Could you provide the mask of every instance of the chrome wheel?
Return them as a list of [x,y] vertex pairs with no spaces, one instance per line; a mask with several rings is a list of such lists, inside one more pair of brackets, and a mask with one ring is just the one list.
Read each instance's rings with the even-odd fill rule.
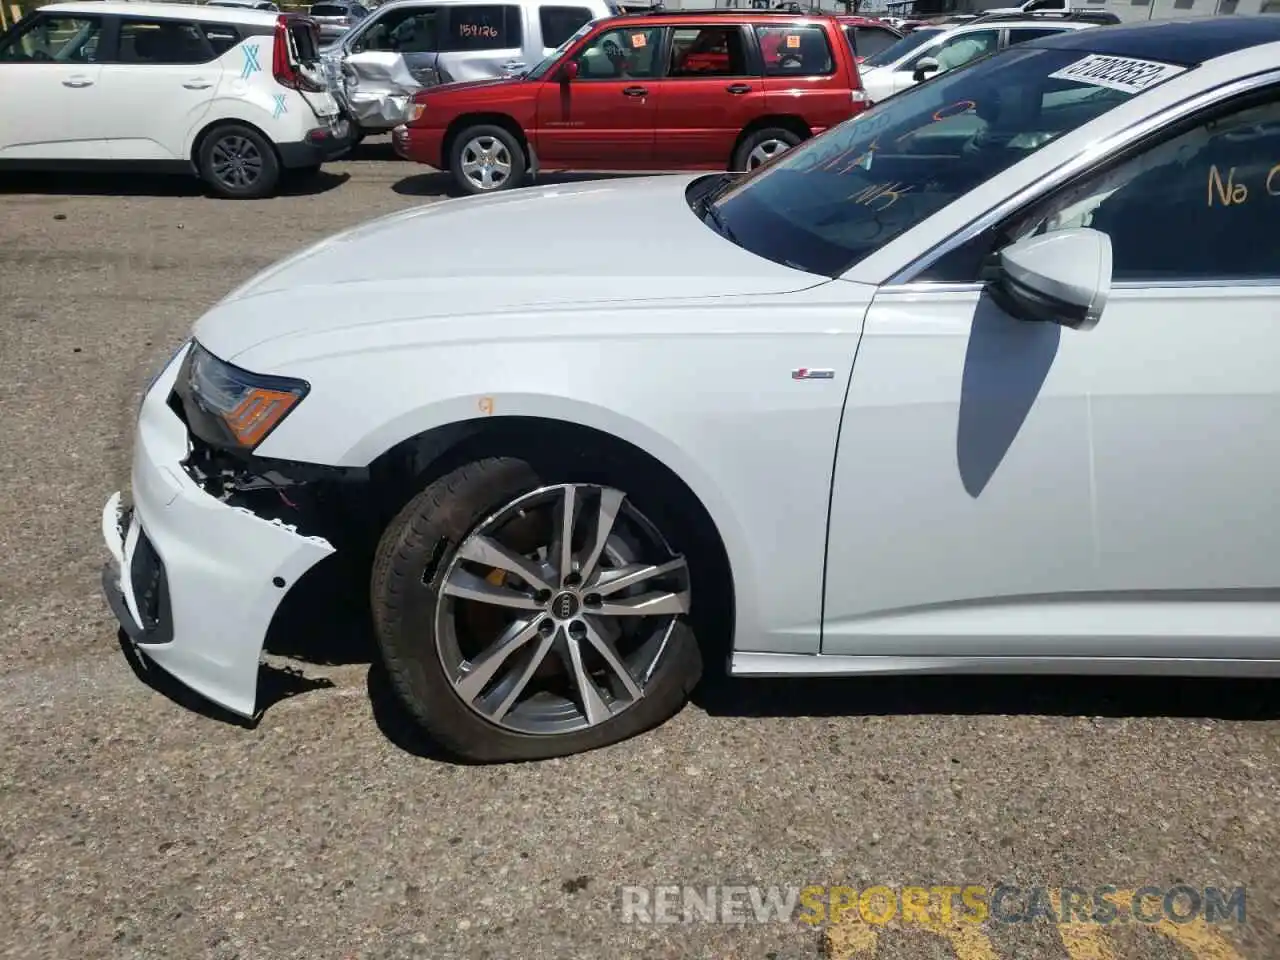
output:
[[674,554],[658,530],[616,488],[567,484],[544,487],[515,499],[480,523],[461,543],[440,582],[435,629],[437,651],[447,678],[459,700],[490,723],[525,734],[567,734],[603,723],[639,702],[668,650],[673,629],[691,605],[686,559]]
[[512,157],[506,145],[496,137],[489,135],[481,135],[470,140],[465,144],[460,153],[461,169],[467,180],[482,191],[495,190],[506,184],[511,177],[512,169]]
[[774,157],[787,151],[791,145],[780,139],[769,139],[760,142],[750,151],[747,161],[747,170],[753,170]]
[[231,190],[242,191],[253,187],[262,176],[264,159],[257,146],[246,137],[232,134],[222,137],[213,146],[210,154],[212,175],[223,185]]

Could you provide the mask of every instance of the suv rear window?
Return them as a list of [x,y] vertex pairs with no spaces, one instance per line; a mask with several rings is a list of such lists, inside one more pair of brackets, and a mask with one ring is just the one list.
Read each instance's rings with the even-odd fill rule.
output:
[[196,23],[172,20],[144,20],[124,19],[119,23],[118,44],[114,62],[129,64],[200,64],[214,59],[215,54]]
[[764,62],[764,72],[766,76],[817,76],[831,74],[834,70],[834,57],[825,32],[820,26],[756,26],[756,31]]
[[333,17],[343,17],[347,16],[349,12],[349,8],[343,5],[333,4],[315,4],[310,7],[309,13],[314,16]]
[[583,25],[589,22],[593,17],[589,8],[568,6],[545,6],[540,8],[539,15],[543,45],[547,48],[557,48]]
[[205,23],[201,25],[207,40],[213,49],[215,57],[220,57],[239,43],[241,39],[235,27],[228,24],[219,24]]
[[486,5],[482,6],[460,6],[448,8],[448,32],[441,46],[441,51],[468,51],[517,48],[523,46],[521,9],[513,5]]
[[299,64],[313,64],[318,62],[320,58],[319,53],[318,33],[314,25],[302,20],[295,20],[289,24],[289,33],[292,41],[293,53],[296,57]]
[[857,25],[849,25],[844,28],[846,34],[857,57],[870,57],[886,49],[896,43],[900,38],[892,32],[883,28]]

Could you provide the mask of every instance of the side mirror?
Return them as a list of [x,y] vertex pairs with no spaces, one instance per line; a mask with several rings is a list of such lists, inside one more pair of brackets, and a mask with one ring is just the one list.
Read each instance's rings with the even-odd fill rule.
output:
[[1006,247],[999,252],[997,275],[987,288],[993,300],[1011,315],[1023,320],[1049,322],[1077,330],[1088,330],[1096,326],[1108,300],[1112,275],[1112,249],[1109,235],[1089,228],[1074,228],[1028,238]]
[[563,83],[575,80],[579,74],[579,63],[575,60],[570,60],[561,67],[558,74],[559,81]]
[[913,76],[914,82],[921,82],[929,76],[939,71],[940,65],[938,61],[931,57],[922,57],[916,64]]

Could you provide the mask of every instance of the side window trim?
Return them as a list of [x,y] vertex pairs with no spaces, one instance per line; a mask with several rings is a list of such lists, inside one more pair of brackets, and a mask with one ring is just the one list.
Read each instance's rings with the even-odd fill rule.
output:
[[944,257],[990,230],[1027,212],[1073,181],[1113,161],[1157,137],[1173,126],[1269,88],[1280,94],[1280,69],[1274,69],[1213,88],[1170,106],[1098,142],[1094,153],[1075,156],[1050,173],[1005,199],[903,266],[879,286],[899,289],[909,286],[936,289],[941,283],[915,279]]

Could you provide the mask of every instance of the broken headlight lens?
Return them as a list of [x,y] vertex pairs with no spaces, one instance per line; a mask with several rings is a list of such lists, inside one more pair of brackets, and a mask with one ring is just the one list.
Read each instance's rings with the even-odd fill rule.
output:
[[190,353],[178,383],[179,393],[185,403],[191,430],[212,445],[250,450],[259,445],[309,391],[309,384],[302,380],[257,374],[239,368],[216,357],[193,340]]

